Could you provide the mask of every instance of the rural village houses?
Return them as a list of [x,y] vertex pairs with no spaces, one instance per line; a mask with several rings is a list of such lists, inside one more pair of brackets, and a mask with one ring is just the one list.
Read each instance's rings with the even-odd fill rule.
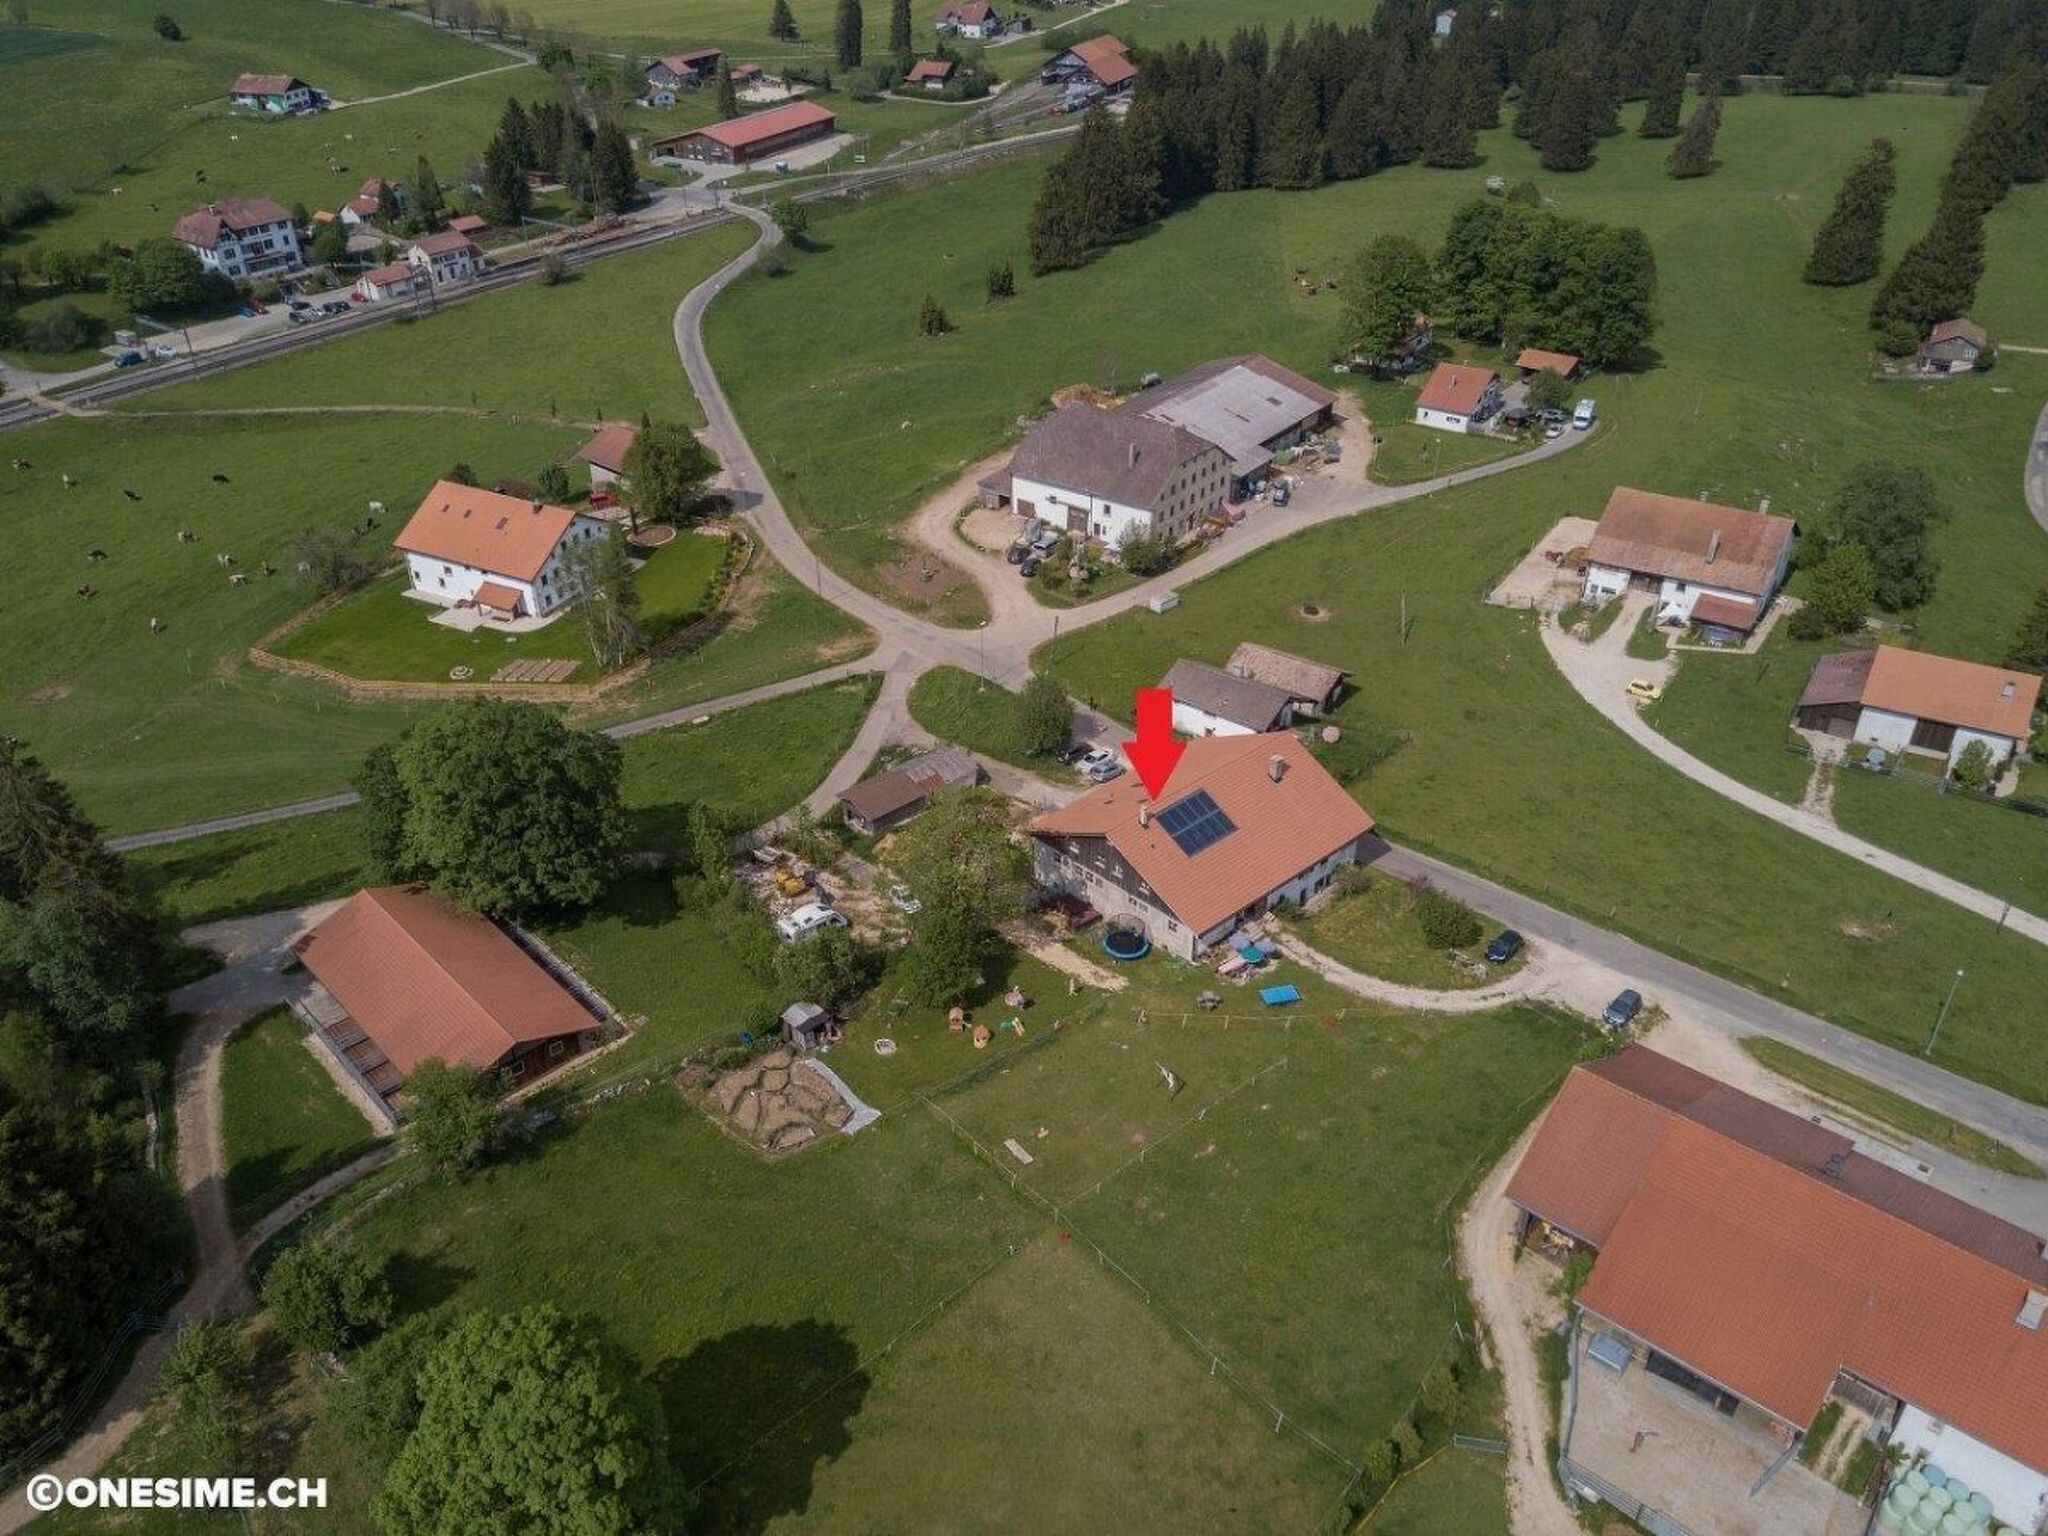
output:
[[1498,374],[1489,368],[1448,362],[1437,364],[1418,395],[1413,419],[1417,424],[1462,434],[1476,430],[1500,410],[1504,399]]
[[1973,742],[1984,743],[1993,763],[2004,764],[2027,742],[2042,683],[2040,676],[1882,644],[1874,649],[1827,654],[1817,659],[1796,708],[1799,727],[1883,748],[1886,752],[1937,755],[1950,769]]
[[1754,511],[1623,487],[1614,488],[1586,553],[1583,598],[1594,605],[1631,590],[1656,593],[1655,622],[1670,625],[1694,624],[1744,636],[1759,622],[1786,577],[1798,533],[1794,520],[1761,509]]
[[1201,661],[1182,657],[1168,670],[1160,685],[1173,693],[1172,722],[1174,730],[1191,737],[1251,735],[1286,729],[1293,721],[1293,700],[1287,689],[1235,674]]
[[698,90],[716,74],[723,52],[718,48],[704,47],[660,58],[648,65],[644,73],[647,83],[646,101],[649,106],[669,107],[674,105],[680,92]]
[[1002,35],[1003,24],[993,4],[988,0],[945,0],[937,10],[936,29],[940,34],[951,34],[973,39],[988,40]]
[[570,546],[605,533],[605,525],[596,518],[567,509],[444,480],[435,484],[393,543],[407,557],[410,595],[444,607],[472,606],[503,619],[549,615],[573,596],[566,588],[563,557]]
[[203,269],[232,280],[273,276],[295,271],[304,264],[298,234],[290,210],[271,198],[258,197],[215,202],[178,220],[172,236],[195,252]]
[[232,106],[278,115],[286,115],[313,110],[324,102],[324,96],[306,83],[288,74],[260,73],[244,73],[237,76],[231,88]]

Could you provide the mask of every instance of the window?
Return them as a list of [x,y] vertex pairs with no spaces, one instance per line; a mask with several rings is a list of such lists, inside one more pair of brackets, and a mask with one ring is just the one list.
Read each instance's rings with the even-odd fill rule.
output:
[[560,1058],[566,1051],[566,1043],[563,1039],[557,1038],[548,1043],[546,1049],[546,1058],[551,1061]]
[[526,1074],[527,1069],[525,1061],[521,1059],[513,1062],[504,1069],[504,1077],[509,1084],[515,1084],[522,1080]]

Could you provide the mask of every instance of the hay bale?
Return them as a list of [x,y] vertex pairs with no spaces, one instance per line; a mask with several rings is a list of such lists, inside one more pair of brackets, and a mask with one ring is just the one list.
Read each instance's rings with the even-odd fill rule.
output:
[[811,1084],[798,1084],[791,1087],[787,1094],[787,1101],[810,1116],[819,1114],[835,1101],[834,1096]]
[[782,1132],[791,1127],[809,1125],[804,1114],[779,1096],[762,1096],[759,1101],[762,1107],[761,1121],[758,1128],[757,1139],[771,1141]]
[[755,1134],[760,1122],[762,1111],[759,1095],[750,1093],[743,1098],[731,1114],[732,1125],[742,1134],[751,1137]]
[[793,1052],[787,1048],[779,1048],[760,1059],[758,1065],[765,1070],[787,1070],[795,1059]]
[[852,1110],[848,1104],[835,1099],[823,1112],[822,1118],[829,1127],[836,1130],[842,1129],[852,1117]]

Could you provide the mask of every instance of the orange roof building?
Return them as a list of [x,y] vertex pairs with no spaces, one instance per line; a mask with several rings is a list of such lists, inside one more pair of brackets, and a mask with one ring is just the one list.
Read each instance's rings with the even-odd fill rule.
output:
[[628,423],[613,422],[602,426],[576,450],[576,457],[589,466],[593,488],[614,484],[624,477],[626,457],[637,437],[637,428]]
[[[435,484],[392,544],[407,557],[411,595],[447,608],[475,606],[481,587],[490,582],[500,589],[490,606],[503,617],[546,616],[572,600],[563,558],[577,544],[606,534],[604,522],[576,511],[444,480]],[[502,601],[505,590],[515,591],[518,600],[508,611]]]
[[2031,734],[2043,680],[2035,675],[1882,644],[1873,650],[1833,653],[1817,659],[1798,704],[1799,727],[1898,751],[1941,755],[1952,764],[1973,741],[1982,741],[1997,762],[2007,759]]
[[1130,88],[1139,71],[1129,56],[1129,48],[1122,40],[1112,35],[1103,35],[1077,42],[1055,61],[1056,66],[1070,63],[1079,67],[1077,72],[1090,77],[1107,92],[1114,93]]
[[2040,1238],[1858,1152],[1849,1139],[1636,1045],[1572,1072],[1507,1187],[1511,1202],[1598,1256],[1576,1302],[1589,1324],[1679,1366],[1797,1432],[1804,1432],[1844,1375],[1889,1400],[1892,1438],[1993,1495],[2001,1519],[2032,1526],[2048,1493],[2048,1265]]
[[1029,823],[1035,879],[1041,888],[1082,901],[1107,917],[1141,927],[1157,947],[1189,960],[1228,938],[1241,923],[1285,900],[1300,902],[1326,889],[1337,869],[1364,857],[1375,822],[1291,732],[1207,737],[1190,742],[1155,803],[1135,776],[1124,775]]
[[[1756,511],[1620,486],[1613,490],[1586,553],[1584,599],[1595,606],[1632,588],[1656,593],[1656,622],[1679,625],[1697,623],[1742,632],[1753,629],[1786,577],[1799,529],[1793,519],[1768,513],[1768,500]],[[1712,596],[1721,601],[1702,607],[1703,599]]]
[[1503,400],[1499,376],[1494,370],[1480,366],[1445,362],[1437,365],[1425,382],[1417,399],[1414,417],[1416,424],[1462,433],[1476,429],[1500,409]]
[[1567,379],[1574,378],[1580,367],[1581,359],[1575,355],[1531,347],[1523,349],[1515,361],[1515,366],[1525,377],[1538,372],[1553,372]]
[[717,123],[700,129],[655,140],[651,147],[652,153],[681,159],[723,164],[747,164],[832,135],[836,130],[836,114],[810,100],[800,99],[780,106]]
[[569,1059],[593,1042],[605,1020],[499,926],[428,890],[385,886],[360,891],[294,943],[295,954],[318,984],[304,1006],[349,1071],[381,1096],[390,1096],[416,1067],[430,1059],[503,1074],[512,1084]]

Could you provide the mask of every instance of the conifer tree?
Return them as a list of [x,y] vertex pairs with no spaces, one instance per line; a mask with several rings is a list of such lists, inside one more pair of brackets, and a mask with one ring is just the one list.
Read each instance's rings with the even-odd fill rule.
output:
[[513,151],[500,134],[491,140],[484,157],[482,183],[482,211],[488,222],[502,226],[516,226],[531,208],[531,193]]
[[1984,232],[1981,212],[1945,204],[1938,208],[1931,229],[1908,249],[1874,298],[1871,319],[1885,349],[1899,355],[1909,352],[1932,325],[1968,313],[1984,264]]
[[602,213],[618,213],[633,205],[637,198],[637,172],[629,140],[623,128],[616,121],[607,121],[600,126],[592,152],[593,205]]
[[1469,78],[1459,75],[1442,79],[1438,88],[1432,92],[1424,118],[1422,156],[1424,165],[1439,168],[1463,168],[1478,164],[1480,158],[1476,122],[1477,110]]
[[1317,119],[1317,99],[1313,82],[1305,75],[1297,77],[1282,95],[1274,111],[1261,144],[1261,179],[1269,186],[1286,189],[1301,189],[1315,186],[1321,179],[1322,141]]
[[1713,152],[1721,116],[1721,96],[1710,93],[1703,99],[1686,124],[1667,161],[1667,174],[1679,179],[1703,177],[1712,171],[1716,163]]
[[1859,283],[1876,276],[1881,267],[1883,234],[1889,206],[1896,184],[1895,152],[1890,140],[1878,137],[1848,173],[1838,193],[1832,211],[1818,231],[1803,274],[1807,283],[1835,286]]
[[1679,133],[1686,79],[1682,62],[1674,57],[1663,59],[1655,68],[1649,83],[1646,107],[1638,132],[1641,137],[1650,139],[1675,137]]
[[799,36],[799,31],[787,0],[773,0],[773,4],[768,29],[771,36],[781,41],[796,41]]
[[422,154],[417,160],[412,195],[414,212],[430,226],[438,226],[446,212],[445,194],[431,165]]
[[2006,661],[2007,665],[2035,672],[2048,673],[2048,585],[2037,592],[2029,609],[2022,619]]
[[502,114],[497,137],[518,170],[522,172],[535,168],[536,163],[531,122],[517,98],[508,98]]
[[889,47],[892,54],[900,58],[911,54],[913,38],[910,0],[891,0]]
[[1609,107],[1596,82],[1581,69],[1567,67],[1559,73],[1536,120],[1531,126],[1531,137],[1539,149],[1543,168],[1555,172],[1577,172],[1592,166],[1596,141],[1609,116]]
[[863,58],[863,37],[864,21],[861,0],[838,0],[835,22],[835,56],[838,67],[842,69],[852,69],[860,66]]
[[728,62],[721,57],[716,76],[717,108],[721,121],[739,117],[739,105],[737,91]]
[[922,302],[919,321],[920,334],[927,337],[935,337],[945,334],[953,329],[949,316],[934,295],[927,291]]

